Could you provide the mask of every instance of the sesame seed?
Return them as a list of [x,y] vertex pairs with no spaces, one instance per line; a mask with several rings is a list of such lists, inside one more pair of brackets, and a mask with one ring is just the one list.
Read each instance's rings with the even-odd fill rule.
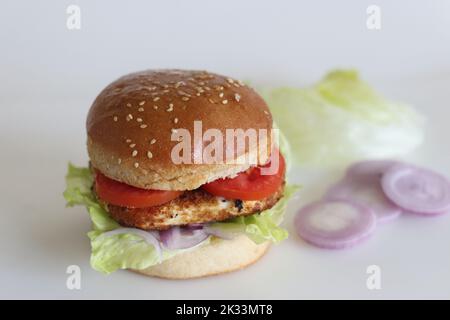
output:
[[126,121],[129,121],[133,119],[133,116],[130,114],[129,113],[126,117]]
[[224,99],[226,100],[222,100],[222,104],[227,104],[228,102],[228,100]]
[[131,107],[132,105],[129,103],[126,104],[127,107]]
[[150,142],[150,144],[154,144],[156,141],[157,140],[153,138]]
[[211,89],[210,87],[205,86],[204,89],[208,91],[212,90]]
[[138,122],[142,122],[143,121],[142,118],[137,118],[136,121]]
[[140,124],[140,128],[144,129],[148,126],[146,124],[142,124],[141,126]]
[[166,111],[169,112],[173,111],[173,104],[171,103]]
[[196,92],[196,96],[201,96],[201,93],[199,91],[197,94]]
[[118,117],[116,116],[113,117],[114,122],[117,122],[118,121]]
[[236,94],[234,96],[236,101],[239,102],[241,97],[238,93],[234,93]]
[[139,108],[138,109],[139,112],[143,112],[144,110],[145,109],[141,107]]
[[130,139],[126,139],[126,143],[131,143],[132,140]]
[[191,95],[181,90],[180,91],[179,89],[178,94],[181,95],[185,96],[190,97]]
[[238,88],[240,87],[238,83],[233,83],[234,86]]
[[128,145],[130,146],[128,147],[133,148],[137,145],[133,143],[133,144]]
[[138,168],[139,167],[139,163],[137,162],[135,162],[134,165],[135,168]]
[[183,102],[184,101],[188,101],[189,99],[189,97],[182,97]]
[[175,124],[179,123],[178,122],[178,118],[175,118],[174,121]]
[[216,102],[212,99],[210,98],[207,100],[211,103],[215,103]]
[[221,98],[225,95],[224,94],[222,91],[219,95],[220,99]]
[[163,90],[162,93],[168,93],[171,91],[167,89],[165,90]]
[[264,109],[264,113],[267,115],[269,115],[269,112],[265,110]]
[[161,97],[156,97],[154,98],[153,99],[154,103],[155,102],[161,99],[159,98]]
[[245,84],[240,80],[238,80],[239,85],[241,86],[245,86]]
[[132,157],[136,157],[138,153],[138,151],[137,150],[133,150],[132,155]]
[[139,105],[142,106],[146,103],[146,101],[143,101],[139,102]]
[[151,151],[149,151],[147,152],[147,156],[150,160],[153,156],[153,155]]
[[229,78],[227,78],[227,80],[229,83],[233,83],[235,81],[233,79]]
[[122,161],[122,159],[120,158],[118,158],[118,164],[120,165]]

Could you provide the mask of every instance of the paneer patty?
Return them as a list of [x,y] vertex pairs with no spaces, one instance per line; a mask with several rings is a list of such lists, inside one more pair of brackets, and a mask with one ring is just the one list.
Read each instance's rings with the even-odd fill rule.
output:
[[185,192],[179,197],[162,205],[145,208],[128,208],[107,204],[107,208],[111,217],[123,226],[132,227],[147,230],[164,230],[174,226],[179,226],[197,223],[203,223],[227,220],[234,217],[251,215],[273,207],[283,195],[284,183],[276,193],[264,199],[260,200],[245,201],[241,200],[230,200],[212,195],[201,189]]

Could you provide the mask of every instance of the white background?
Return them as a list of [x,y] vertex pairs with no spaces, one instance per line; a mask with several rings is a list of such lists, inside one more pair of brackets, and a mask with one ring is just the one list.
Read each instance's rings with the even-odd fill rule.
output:
[[[170,67],[205,69],[248,80],[255,85],[308,85],[320,78],[327,70],[338,67],[356,67],[362,72],[362,76],[387,96],[413,104],[428,118],[426,143],[407,159],[433,168],[450,176],[450,105],[450,1],[219,1],[3,1],[0,10],[0,178],[0,209],[1,219],[0,246],[0,298],[265,298],[450,298],[450,215],[429,219],[406,216],[390,224],[379,227],[374,237],[361,246],[345,251],[323,251],[307,245],[297,238],[292,229],[291,216],[301,205],[316,198],[329,182],[337,178],[340,172],[296,167],[291,178],[305,186],[297,200],[291,203],[285,225],[292,232],[289,239],[269,252],[260,262],[241,272],[192,281],[170,281],[147,278],[124,271],[105,277],[89,268],[89,244],[85,235],[91,226],[83,208],[65,209],[62,195],[66,165],[69,160],[82,166],[87,163],[84,124],[86,113],[97,93],[112,80],[123,74],[140,69]],[[66,267],[72,264],[80,265],[82,272],[82,290],[73,292],[66,288]],[[372,264],[380,265],[382,272],[382,290],[371,291],[366,288],[366,267]],[[366,29],[366,8],[371,4],[378,4],[382,11],[382,30],[376,31]],[[66,8],[71,3],[81,7],[81,30],[71,31],[66,28]]]

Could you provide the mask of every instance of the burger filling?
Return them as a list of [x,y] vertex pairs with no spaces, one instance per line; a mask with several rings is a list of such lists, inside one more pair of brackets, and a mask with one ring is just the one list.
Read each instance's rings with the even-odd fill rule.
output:
[[143,269],[167,259],[178,253],[218,239],[229,239],[241,235],[246,235],[256,243],[268,241],[277,242],[287,238],[287,231],[279,227],[288,198],[296,189],[291,186],[285,186],[285,163],[280,153],[280,164],[275,174],[267,175],[261,174],[264,167],[254,167],[231,178],[220,179],[204,185],[195,190],[179,191],[143,190],[108,178],[95,169],[69,167],[65,195],[68,205],[82,204],[88,207],[94,230],[89,233],[92,249],[91,263],[95,269],[107,273],[123,268]]
[[196,190],[182,192],[178,191],[143,190],[109,179],[96,170],[95,191],[99,200],[103,202],[112,218],[122,225],[147,230],[163,230],[171,227],[213,222],[226,220],[234,217],[251,215],[271,208],[283,195],[285,167],[284,158],[280,155],[279,165],[276,172],[270,175],[263,175],[261,171],[263,167],[269,167],[270,163],[260,167],[254,167],[232,178],[220,179],[204,185]]

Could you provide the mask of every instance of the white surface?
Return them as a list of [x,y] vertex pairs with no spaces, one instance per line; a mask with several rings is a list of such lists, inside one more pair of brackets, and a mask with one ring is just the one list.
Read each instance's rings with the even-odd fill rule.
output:
[[[286,85],[302,85],[316,81],[327,69],[343,66],[357,67],[366,79],[387,96],[414,104],[428,119],[426,143],[407,159],[430,167],[450,176],[449,108],[450,94],[450,3],[446,1],[376,1],[382,11],[382,30],[367,31],[365,10],[372,1],[317,1],[305,3],[298,1],[197,1],[138,2],[127,7],[122,2],[102,1],[10,1],[2,4],[0,15],[0,82],[0,121],[1,173],[0,207],[2,231],[0,235],[0,298],[250,298],[450,298],[450,215],[426,219],[407,215],[379,228],[371,240],[351,250],[341,251],[320,250],[305,244],[292,231],[291,217],[297,208],[317,197],[341,172],[296,167],[291,179],[305,186],[297,200],[291,203],[285,225],[292,232],[289,239],[273,249],[257,264],[241,272],[192,281],[169,281],[147,278],[124,271],[105,277],[89,268],[89,243],[85,235],[89,228],[89,220],[83,208],[65,209],[62,195],[66,165],[69,160],[81,165],[86,163],[84,120],[91,102],[102,87],[115,78],[130,71],[155,67],[203,68],[250,80],[253,84]],[[67,4],[79,4],[82,11],[82,30],[68,31],[65,24]],[[66,287],[66,266],[77,264],[82,268],[82,290],[69,291]],[[373,264],[380,265],[382,272],[382,290],[369,291],[366,287],[366,267]]]

